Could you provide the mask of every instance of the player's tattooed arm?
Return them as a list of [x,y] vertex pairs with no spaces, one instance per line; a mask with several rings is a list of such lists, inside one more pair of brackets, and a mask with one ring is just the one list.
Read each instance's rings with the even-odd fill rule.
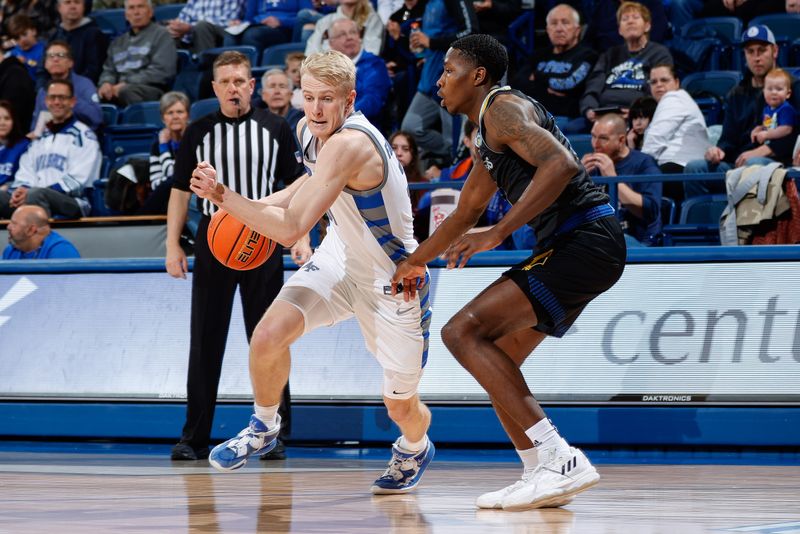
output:
[[484,122],[486,126],[486,140],[493,149],[500,150],[509,149],[536,168],[529,184],[521,196],[508,213],[493,229],[501,240],[548,208],[563,191],[571,178],[580,172],[581,166],[572,153],[549,132],[538,124],[535,111],[530,102],[513,95],[502,95],[497,98],[484,116]]
[[486,114],[485,119],[488,130],[493,133],[489,140],[498,144],[497,149],[509,147],[521,157],[536,167],[551,161],[555,158],[563,158],[567,151],[550,133],[539,126],[534,112],[529,103],[516,97],[501,97],[497,98]]

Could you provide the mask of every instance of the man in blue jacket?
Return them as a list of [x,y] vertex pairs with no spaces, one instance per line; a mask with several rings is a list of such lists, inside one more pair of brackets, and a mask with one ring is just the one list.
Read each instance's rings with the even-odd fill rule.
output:
[[15,210],[7,227],[9,244],[3,252],[2,258],[8,260],[31,259],[56,259],[79,258],[80,254],[72,244],[56,232],[51,231],[46,210],[39,205],[24,205]]
[[328,34],[330,48],[346,55],[353,61],[356,67],[356,98],[354,104],[354,109],[363,113],[372,124],[381,129],[383,125],[384,108],[389,96],[391,81],[384,61],[379,57],[362,49],[362,42],[360,32],[354,20],[347,18],[342,18],[333,22]]
[[450,161],[452,117],[440,105],[437,82],[443,71],[444,57],[451,43],[464,36],[477,32],[478,26],[472,2],[464,0],[428,0],[423,14],[421,31],[412,33],[408,38],[411,49],[421,49],[420,55],[425,60],[417,90],[403,120],[401,129],[411,132],[426,159],[443,161],[446,166]]

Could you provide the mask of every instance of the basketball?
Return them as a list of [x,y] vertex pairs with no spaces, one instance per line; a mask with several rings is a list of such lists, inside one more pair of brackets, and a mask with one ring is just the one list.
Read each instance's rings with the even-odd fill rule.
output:
[[227,212],[219,209],[212,217],[207,230],[207,238],[211,252],[218,261],[227,267],[237,270],[250,270],[261,266],[272,254],[276,247],[276,243],[246,226]]

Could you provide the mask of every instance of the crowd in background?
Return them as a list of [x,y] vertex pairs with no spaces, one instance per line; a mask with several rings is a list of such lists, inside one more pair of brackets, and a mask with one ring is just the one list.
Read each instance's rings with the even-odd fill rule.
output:
[[[389,137],[410,182],[463,180],[476,159],[473,143],[476,124],[462,124],[439,105],[436,83],[442,72],[444,55],[453,40],[476,31],[493,35],[513,51],[506,83],[543,103],[567,136],[591,136],[591,150],[579,155],[589,171],[597,176],[723,171],[748,165],[778,162],[788,166],[800,159],[795,149],[799,89],[789,71],[778,68],[779,42],[768,26],[748,24],[756,15],[800,11],[796,0],[640,0],[567,0],[563,3],[537,2],[536,23],[545,29],[531,57],[518,52],[509,39],[508,24],[525,12],[521,0],[237,0],[189,0],[172,20],[154,20],[154,3],[147,0],[6,0],[0,3],[0,31],[5,57],[0,66],[0,217],[9,218],[22,204],[40,205],[50,216],[81,217],[91,212],[86,192],[101,175],[103,123],[102,103],[122,108],[140,102],[159,101],[163,128],[153,140],[147,174],[151,181],[136,207],[138,213],[165,214],[175,154],[189,121],[190,108],[210,79],[201,75],[198,93],[181,94],[178,50],[186,50],[195,58],[212,47],[247,45],[255,47],[258,59],[269,46],[304,42],[279,65],[273,65],[261,75],[253,103],[283,117],[294,127],[303,114],[298,69],[305,55],[330,48],[349,56],[357,67],[356,108]],[[742,81],[726,95],[716,128],[681,84],[681,78],[704,66],[687,64],[680,48],[680,30],[691,21],[707,16],[735,16],[745,24],[743,34],[730,53],[744,56]],[[660,244],[663,196],[678,202],[697,194],[724,192],[723,181],[620,183],[619,211],[632,245]],[[91,12],[123,7],[128,30],[116,36],[100,28]],[[418,238],[427,236],[430,194],[414,193]],[[495,223],[509,207],[501,193],[486,212],[486,225]],[[504,248],[530,248],[535,236],[515,236]]]

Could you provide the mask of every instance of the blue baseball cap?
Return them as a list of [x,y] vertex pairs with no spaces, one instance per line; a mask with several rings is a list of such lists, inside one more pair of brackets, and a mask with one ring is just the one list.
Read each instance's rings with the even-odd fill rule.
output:
[[773,33],[766,25],[755,25],[748,28],[742,35],[741,41],[743,45],[753,41],[763,42],[776,45],[776,41]]

